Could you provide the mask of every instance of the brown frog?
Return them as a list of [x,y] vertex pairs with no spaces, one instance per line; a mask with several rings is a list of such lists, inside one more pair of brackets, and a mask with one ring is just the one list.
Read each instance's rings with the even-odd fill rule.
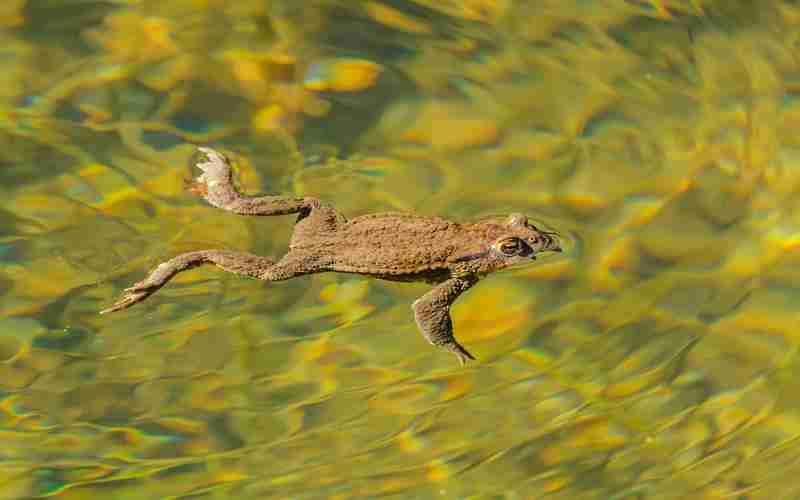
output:
[[522,215],[513,214],[504,219],[491,219],[469,224],[460,224],[440,218],[397,213],[370,214],[348,220],[332,207],[315,198],[278,196],[247,197],[241,194],[232,182],[232,169],[227,159],[213,149],[201,147],[199,159],[195,164],[203,173],[195,179],[191,189],[202,196],[213,206],[241,215],[273,215],[298,214],[287,254],[277,262],[272,259],[247,253],[212,249],[185,253],[160,264],[143,280],[126,289],[122,297],[102,314],[124,309],[144,300],[164,285],[179,272],[204,264],[214,264],[226,271],[267,281],[280,281],[303,275],[329,271],[352,273],[393,281],[421,281],[436,284],[434,288],[415,301],[412,306],[418,327],[429,342],[454,353],[462,365],[474,357],[454,339],[449,309],[452,303],[484,275],[520,263],[532,260],[540,251],[562,252],[555,233],[539,230]]

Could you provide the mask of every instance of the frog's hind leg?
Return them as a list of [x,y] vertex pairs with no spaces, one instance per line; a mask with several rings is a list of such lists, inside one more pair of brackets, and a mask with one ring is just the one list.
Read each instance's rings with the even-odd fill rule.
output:
[[210,148],[200,147],[197,155],[193,162],[203,173],[195,179],[190,188],[194,192],[199,194],[213,206],[241,215],[255,215],[259,216],[282,215],[297,213],[298,217],[290,246],[294,246],[298,242],[307,241],[311,237],[335,230],[347,220],[332,207],[313,197],[264,196],[258,197],[249,197],[241,194],[234,185],[232,179],[232,169],[228,160],[224,155]]
[[120,299],[110,307],[101,311],[100,315],[125,309],[147,298],[163,286],[178,273],[205,264],[213,264],[231,273],[255,278],[267,281],[279,281],[288,279],[308,272],[297,265],[297,258],[283,259],[276,264],[272,259],[247,253],[221,250],[204,250],[181,254],[159,265],[143,280],[126,289]]
[[203,172],[191,182],[190,190],[195,193],[200,194],[207,202],[216,207],[241,215],[255,215],[259,216],[282,215],[297,213],[307,213],[321,203],[314,198],[306,197],[299,198],[279,195],[252,197],[241,194],[233,183],[231,166],[227,158],[222,154],[213,149],[206,147],[199,147],[197,155],[193,158],[192,163]]

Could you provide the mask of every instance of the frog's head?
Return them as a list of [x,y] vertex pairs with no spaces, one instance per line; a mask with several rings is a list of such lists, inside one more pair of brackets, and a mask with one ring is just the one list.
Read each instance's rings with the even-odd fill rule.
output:
[[529,222],[527,217],[521,214],[511,214],[504,220],[493,219],[477,223],[472,226],[475,236],[470,249],[461,252],[452,259],[458,271],[465,273],[485,274],[536,259],[537,254],[548,251],[555,252],[562,252],[557,233],[541,230]]
[[520,258],[535,259],[536,254],[546,251],[562,252],[556,233],[541,230],[529,222],[526,216],[519,214],[511,214],[504,223],[506,229],[501,236],[492,243],[491,247],[498,257],[509,259]]

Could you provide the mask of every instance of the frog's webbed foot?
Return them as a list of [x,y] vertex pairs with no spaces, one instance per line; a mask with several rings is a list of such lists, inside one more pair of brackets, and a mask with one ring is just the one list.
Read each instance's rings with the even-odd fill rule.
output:
[[222,154],[211,148],[200,146],[191,161],[202,173],[189,184],[189,190],[203,197],[207,202],[216,207],[241,215],[257,215],[261,216],[280,215],[305,212],[309,211],[321,203],[317,200],[309,197],[299,198],[278,195],[254,197],[242,195],[233,184],[232,168],[228,159]]
[[226,198],[236,197],[235,189],[232,184],[232,169],[228,160],[224,155],[210,148],[204,147],[198,147],[197,151],[192,157],[191,161],[202,173],[190,183],[190,191],[200,195],[207,199],[213,205],[217,206],[217,203],[224,204]]
[[122,296],[111,306],[100,311],[100,314],[105,314],[125,309],[130,307],[135,304],[144,300],[157,290],[161,286],[148,286],[146,283],[147,280],[143,280],[124,290]]
[[474,278],[451,278],[437,286],[414,302],[412,307],[417,325],[426,339],[432,344],[454,353],[458,358],[461,365],[465,365],[468,360],[475,360],[474,356],[458,343],[453,334],[452,321],[449,312],[450,306],[460,294],[472,286],[478,280]]

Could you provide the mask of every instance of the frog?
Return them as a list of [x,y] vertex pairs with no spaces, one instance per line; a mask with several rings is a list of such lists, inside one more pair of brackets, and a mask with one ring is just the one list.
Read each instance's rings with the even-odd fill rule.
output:
[[488,274],[535,260],[543,252],[563,252],[557,232],[539,229],[522,213],[487,218],[471,223],[456,222],[441,217],[395,212],[367,214],[348,219],[332,206],[315,197],[279,195],[254,196],[243,194],[234,181],[234,170],[227,156],[211,147],[198,147],[191,163],[201,173],[187,186],[212,206],[238,215],[265,216],[297,214],[287,252],[279,260],[244,252],[216,249],[192,251],[178,255],[158,265],[142,280],[125,289],[118,300],[100,313],[106,314],[126,309],[148,298],[179,273],[206,264],[212,264],[229,273],[271,282],[324,272],[350,273],[389,281],[430,283],[434,287],[413,302],[411,309],[417,326],[428,343],[456,355],[461,366],[476,358],[454,337],[450,308],[457,298]]

